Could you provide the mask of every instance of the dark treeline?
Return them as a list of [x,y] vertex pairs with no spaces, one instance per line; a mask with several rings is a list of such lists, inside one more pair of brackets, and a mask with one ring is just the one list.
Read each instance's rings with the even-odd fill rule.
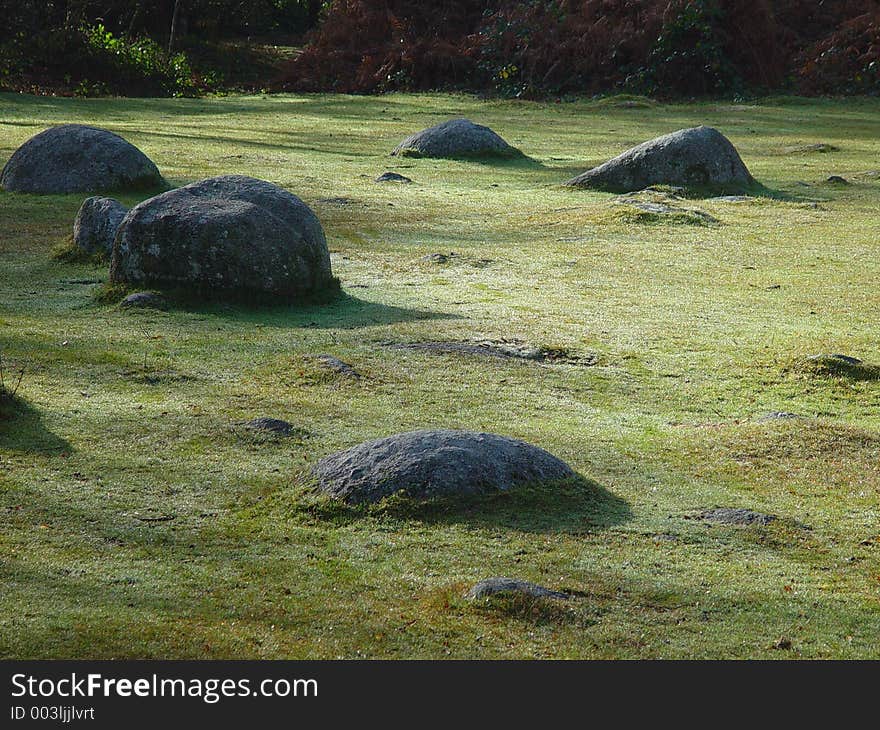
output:
[[0,88],[45,92],[91,94],[162,95],[189,94],[213,87],[223,87],[244,78],[256,85],[267,82],[276,71],[264,56],[248,46],[256,39],[297,37],[317,25],[324,3],[319,0],[161,0],[152,3],[139,0],[0,0]]
[[[164,0],[148,3],[135,0],[0,1],[0,88],[44,92],[85,94],[177,95],[230,87],[371,93],[393,90],[461,89],[507,96],[538,97],[623,91],[661,96],[717,96],[782,91],[810,94],[880,93],[880,0],[440,0],[431,3],[418,0]],[[303,42],[304,50],[286,61],[265,41],[277,38],[284,47]]]
[[414,0],[335,0],[305,52],[285,69],[282,87],[293,90],[329,90],[371,92],[394,89],[465,88],[515,96],[597,93],[618,90],[669,96],[716,95],[782,90],[811,94],[875,93],[880,90],[880,2],[876,0],[537,0],[514,2],[506,0],[447,0],[425,3]]
[[7,39],[22,34],[31,37],[48,32],[100,23],[114,34],[132,36],[146,35],[158,40],[168,40],[176,8],[181,36],[193,33],[209,39],[256,36],[274,33],[300,33],[316,25],[323,3],[319,0],[166,0],[151,3],[142,0],[0,0],[0,38]]

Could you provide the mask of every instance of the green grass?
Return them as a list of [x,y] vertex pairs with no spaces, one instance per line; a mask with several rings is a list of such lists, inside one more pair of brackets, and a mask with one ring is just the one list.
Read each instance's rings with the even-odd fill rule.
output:
[[[220,173],[243,173],[280,183],[312,205],[325,228],[344,296],[326,305],[263,308],[217,302],[132,311],[96,297],[107,278],[105,265],[52,259],[85,196],[0,195],[0,346],[7,373],[25,368],[16,406],[0,424],[0,657],[498,658],[531,657],[880,657],[880,382],[876,378],[880,305],[880,100],[769,99],[759,103],[698,105],[490,102],[452,95],[234,97],[192,100],[81,100],[2,95],[0,101],[0,160],[49,123],[84,122],[110,128],[142,148],[175,186]],[[526,439],[566,459],[586,481],[587,489],[536,490],[460,505],[390,503],[351,509],[314,497],[307,471],[321,456],[369,439],[420,427],[477,428]],[[647,138],[705,122],[729,136],[768,195],[745,202],[685,201],[719,220],[711,226],[637,222],[615,215],[614,195],[561,188],[563,181]],[[532,160],[491,163],[390,158],[388,153],[408,134],[456,115],[491,126]],[[389,348],[383,342],[511,339],[568,353],[565,360],[539,363]],[[512,600],[470,604],[461,597],[471,584],[491,575],[509,575],[575,594],[565,606]],[[718,506],[743,507],[781,517],[765,526],[712,525],[690,516]],[[256,438],[235,424],[264,414],[293,422],[298,438]],[[361,379],[326,374],[306,355],[328,352],[354,365]],[[806,357],[838,352],[861,358],[867,370],[840,373]],[[373,183],[387,169],[414,179],[406,186]],[[805,418],[761,422],[770,411],[794,412]],[[459,254],[441,265],[423,259],[434,252]],[[848,178],[848,187],[823,183],[830,174]],[[837,149],[811,154],[803,146],[823,143]]]

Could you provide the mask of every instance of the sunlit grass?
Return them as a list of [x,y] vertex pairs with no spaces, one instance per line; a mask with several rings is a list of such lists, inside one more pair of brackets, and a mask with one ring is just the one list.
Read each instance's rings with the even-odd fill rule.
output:
[[[104,266],[52,259],[52,251],[67,239],[83,196],[0,195],[0,344],[4,366],[25,370],[14,415],[0,421],[0,657],[876,657],[880,651],[880,381],[817,369],[813,354],[844,353],[873,368],[880,362],[877,327],[880,310],[880,101],[772,100],[743,104],[572,103],[485,102],[453,95],[231,97],[193,100],[79,100],[0,95],[0,160],[49,123],[85,122],[111,129],[143,148],[173,185],[224,172],[253,175],[285,186],[312,206],[324,225],[345,296],[325,306],[256,308],[216,302],[128,312],[93,296],[107,278]],[[307,471],[321,456],[360,441],[420,427],[475,428],[523,438],[565,458],[599,495],[531,493],[452,508],[389,505],[355,512],[314,500]],[[719,221],[708,226],[618,216],[614,195],[564,189],[559,183],[647,138],[704,122],[728,135],[769,195],[744,202],[683,200]],[[454,115],[489,125],[533,160],[487,164],[388,157],[404,136]],[[388,348],[386,342],[509,339],[566,352],[573,361],[539,363]],[[569,606],[475,605],[461,599],[468,586],[490,575],[511,575],[575,594]],[[744,507],[785,518],[765,526],[714,526],[688,516],[716,506]],[[284,418],[305,434],[297,439],[252,438],[234,424],[260,416]],[[326,373],[307,354],[329,353],[353,365],[364,377],[355,380]],[[388,169],[414,179],[412,186],[374,183]],[[777,410],[803,419],[759,421]],[[430,253],[453,253],[445,264],[424,260]],[[826,184],[830,175],[843,175],[851,185]],[[820,142],[837,150],[810,152]]]

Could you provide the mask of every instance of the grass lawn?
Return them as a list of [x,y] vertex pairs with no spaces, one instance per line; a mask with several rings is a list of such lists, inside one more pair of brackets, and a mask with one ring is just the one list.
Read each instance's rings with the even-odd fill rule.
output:
[[[230,97],[198,100],[61,99],[0,94],[0,163],[24,140],[53,123],[90,123],[118,132],[145,151],[174,185],[226,172],[273,180],[303,198],[322,220],[345,296],[332,304],[300,308],[209,305],[133,312],[95,301],[106,267],[53,260],[51,250],[68,237],[83,195],[39,196],[0,192],[0,348],[7,387],[26,369],[17,396],[0,423],[0,658],[863,658],[880,656],[880,383],[870,366],[855,372],[824,370],[806,356],[841,352],[880,365],[880,100],[768,99],[754,103],[657,104],[488,102],[452,95]],[[360,509],[335,506],[311,492],[307,472],[320,457],[364,440],[422,427],[472,428],[522,438],[562,457],[592,484],[590,488],[528,491],[460,506],[387,504]],[[741,202],[687,200],[719,222],[620,216],[612,194],[564,189],[559,183],[645,139],[700,122],[717,127],[735,143],[749,169],[774,195]],[[533,159],[494,164],[390,158],[392,147],[412,132],[459,114],[489,125]],[[514,340],[567,353],[560,361],[534,362],[391,348],[388,343],[470,339]],[[505,574],[575,594],[572,601],[468,603],[461,596],[477,579]],[[744,507],[780,518],[766,525],[717,525],[693,516],[714,507]],[[290,438],[256,436],[235,424],[261,415],[289,420],[302,430]],[[364,374],[358,381],[322,370],[308,354],[331,353]],[[408,175],[413,185],[374,183],[386,169]],[[777,410],[804,418],[761,420]],[[845,176],[850,185],[826,184],[829,175]],[[444,264],[424,257],[455,252]]]

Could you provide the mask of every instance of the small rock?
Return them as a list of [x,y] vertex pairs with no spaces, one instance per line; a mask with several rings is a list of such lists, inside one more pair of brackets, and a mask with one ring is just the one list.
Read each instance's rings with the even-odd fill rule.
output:
[[457,255],[453,253],[447,254],[439,253],[433,253],[423,257],[422,260],[425,261],[438,264],[445,264],[449,262],[452,257]]
[[349,198],[343,197],[331,197],[327,198],[321,198],[316,201],[319,203],[328,205],[343,206],[353,205],[355,201]]
[[759,422],[764,422],[782,420],[789,420],[802,419],[803,416],[793,413],[781,411],[773,411],[765,414],[758,419]]
[[569,600],[570,596],[565,593],[554,591],[530,582],[506,577],[493,577],[481,581],[476,584],[465,594],[465,598],[472,600],[488,598],[499,595],[526,595],[537,598],[550,598],[562,600]]
[[120,307],[127,308],[153,308],[157,309],[165,307],[166,302],[162,296],[154,292],[136,292],[125,297],[120,303]]
[[324,368],[354,379],[358,379],[362,377],[360,373],[356,371],[353,366],[329,354],[320,354],[311,357],[319,363]]
[[403,175],[390,171],[384,173],[375,179],[375,182],[391,182],[407,184],[412,183],[411,179]]
[[832,175],[826,178],[826,182],[830,184],[843,185],[850,185],[849,181],[841,176],[836,175]]
[[293,425],[283,420],[266,417],[261,417],[241,424],[250,429],[274,433],[280,435],[289,436],[293,431]]

